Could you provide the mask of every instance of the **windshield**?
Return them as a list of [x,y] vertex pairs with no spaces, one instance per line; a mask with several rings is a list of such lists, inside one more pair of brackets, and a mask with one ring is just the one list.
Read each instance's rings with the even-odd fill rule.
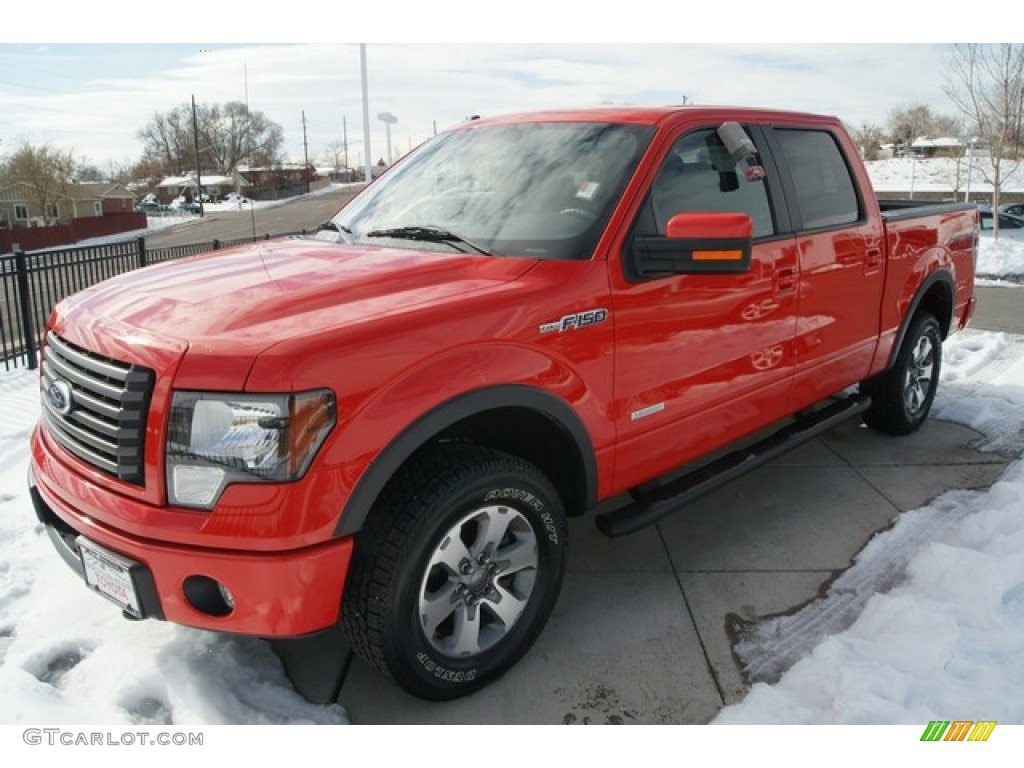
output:
[[427,142],[343,209],[317,237],[395,247],[431,249],[548,259],[588,259],[654,130],[650,127],[618,124],[572,123],[521,123],[477,126],[442,134]]

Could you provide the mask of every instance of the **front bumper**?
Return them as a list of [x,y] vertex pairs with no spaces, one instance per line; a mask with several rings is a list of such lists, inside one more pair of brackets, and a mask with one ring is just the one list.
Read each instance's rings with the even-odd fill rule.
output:
[[[288,637],[308,634],[336,625],[353,546],[351,537],[293,551],[251,553],[168,544],[123,533],[101,524],[81,512],[54,479],[38,471],[34,461],[30,467],[30,490],[37,517],[47,530],[60,556],[81,576],[85,575],[77,541],[80,536],[134,562],[130,572],[139,603],[138,618],[156,618],[203,629],[271,637]],[[233,604],[228,612],[212,610],[187,587],[198,579],[223,584],[230,592]],[[102,490],[96,488],[90,497],[94,503]],[[145,518],[145,505],[140,503],[140,519]]]

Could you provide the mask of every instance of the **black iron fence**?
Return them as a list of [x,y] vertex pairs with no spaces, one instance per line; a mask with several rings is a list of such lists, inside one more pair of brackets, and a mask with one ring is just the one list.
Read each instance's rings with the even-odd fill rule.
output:
[[[149,265],[183,258],[236,245],[252,242],[253,238],[224,241],[217,240],[157,249],[147,249],[144,237],[133,240],[95,246],[24,253],[16,244],[11,255],[0,257],[0,352],[5,370],[21,367],[37,368],[39,342],[52,308],[63,298],[111,277]],[[276,236],[307,234],[302,232],[282,233]],[[263,235],[260,239],[269,239],[271,235]]]

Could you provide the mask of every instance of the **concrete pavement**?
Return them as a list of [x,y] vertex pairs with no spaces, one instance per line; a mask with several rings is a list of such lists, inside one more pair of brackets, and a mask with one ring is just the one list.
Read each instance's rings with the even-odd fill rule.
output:
[[595,529],[592,515],[571,522],[570,557],[565,584],[550,623],[528,656],[494,685],[453,703],[423,703],[389,684],[356,659],[346,673],[339,698],[356,724],[515,724],[600,723],[699,724],[709,722],[723,705],[739,701],[748,688],[732,650],[732,633],[739,622],[791,611],[820,595],[874,534],[887,528],[899,514],[922,505],[950,488],[988,488],[1009,462],[1005,457],[977,452],[969,446],[977,433],[957,425],[930,419],[918,433],[904,438],[887,437],[862,427],[854,420],[709,496],[680,513],[632,536],[608,540]]

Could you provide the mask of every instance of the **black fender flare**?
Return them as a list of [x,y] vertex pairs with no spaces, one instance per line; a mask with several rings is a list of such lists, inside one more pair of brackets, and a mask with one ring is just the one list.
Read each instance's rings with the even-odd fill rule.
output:
[[412,454],[449,427],[469,417],[491,410],[509,407],[525,408],[539,412],[567,431],[579,450],[585,481],[585,499],[588,507],[596,503],[598,478],[596,458],[589,433],[576,412],[562,399],[548,392],[525,385],[500,385],[470,392],[454,397],[424,414],[407,427],[382,450],[357,482],[344,507],[334,531],[336,537],[353,535],[360,529],[385,485]]
[[928,275],[917,289],[902,320],[886,365],[886,370],[890,369],[894,364],[904,341],[910,325],[926,295],[937,285],[941,285],[946,291],[945,297],[949,306],[949,317],[936,317],[939,322],[943,332],[943,338],[947,336],[952,323],[952,315],[955,310],[955,297],[956,293],[954,277],[948,269],[940,268]]

